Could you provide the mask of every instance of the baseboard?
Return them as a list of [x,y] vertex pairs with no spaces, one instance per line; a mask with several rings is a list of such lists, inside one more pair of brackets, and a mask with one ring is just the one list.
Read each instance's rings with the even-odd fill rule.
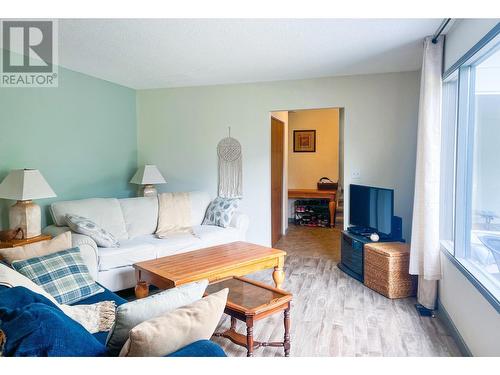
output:
[[471,357],[473,356],[471,352],[451,318],[448,313],[444,307],[441,303],[440,299],[438,297],[437,304],[437,309],[436,314],[438,319],[440,319],[456,342],[459,349],[463,357]]

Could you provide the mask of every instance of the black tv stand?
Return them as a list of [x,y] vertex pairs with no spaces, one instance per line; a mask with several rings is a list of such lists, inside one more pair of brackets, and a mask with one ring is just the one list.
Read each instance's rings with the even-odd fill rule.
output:
[[372,228],[362,227],[350,227],[346,230],[350,233],[351,233],[356,236],[362,236],[369,239],[372,234],[377,234],[379,237],[379,241],[387,240],[385,241],[391,240],[391,236],[381,233],[377,232],[376,230]]
[[[370,231],[367,236],[363,235],[361,231],[360,234],[353,233],[350,229],[346,231],[342,231],[341,242],[341,261],[338,265],[338,268],[359,281],[364,283],[364,246],[368,243],[373,243],[368,236],[376,231]],[[384,242],[401,241],[401,239],[396,239],[389,236],[381,236],[378,242]]]

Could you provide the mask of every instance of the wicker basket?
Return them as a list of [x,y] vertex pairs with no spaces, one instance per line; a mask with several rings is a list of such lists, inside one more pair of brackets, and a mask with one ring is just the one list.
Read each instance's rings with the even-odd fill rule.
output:
[[376,291],[389,298],[402,298],[414,296],[416,292],[416,277],[409,274],[409,245],[401,242],[387,242],[383,243],[372,243],[364,245],[364,284],[368,287]]

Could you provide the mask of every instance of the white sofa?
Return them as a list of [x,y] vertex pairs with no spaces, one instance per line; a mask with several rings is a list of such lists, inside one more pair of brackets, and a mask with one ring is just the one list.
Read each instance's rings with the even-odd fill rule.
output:
[[165,239],[159,239],[154,235],[158,220],[158,197],[146,197],[121,199],[109,198],[98,198],[70,201],[55,202],[51,205],[50,211],[55,224],[45,228],[44,233],[54,235],[70,230],[65,224],[65,214],[73,214],[82,216],[90,219],[103,228],[109,231],[119,240],[120,244],[119,248],[100,248],[90,237],[79,234],[73,234],[73,246],[78,246],[87,265],[92,275],[100,284],[113,291],[134,287],[135,283],[134,263],[231,242],[244,240],[248,226],[248,216],[239,212],[234,215],[230,227],[226,228],[210,225],[201,225],[207,208],[211,200],[209,194],[202,192],[191,192],[191,217],[194,234],[186,233],[176,233]]

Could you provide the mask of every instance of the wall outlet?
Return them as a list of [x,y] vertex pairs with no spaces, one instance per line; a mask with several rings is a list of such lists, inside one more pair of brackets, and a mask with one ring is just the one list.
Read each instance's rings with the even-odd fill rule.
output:
[[351,179],[353,180],[357,180],[361,178],[361,172],[358,170],[353,170],[351,174]]

